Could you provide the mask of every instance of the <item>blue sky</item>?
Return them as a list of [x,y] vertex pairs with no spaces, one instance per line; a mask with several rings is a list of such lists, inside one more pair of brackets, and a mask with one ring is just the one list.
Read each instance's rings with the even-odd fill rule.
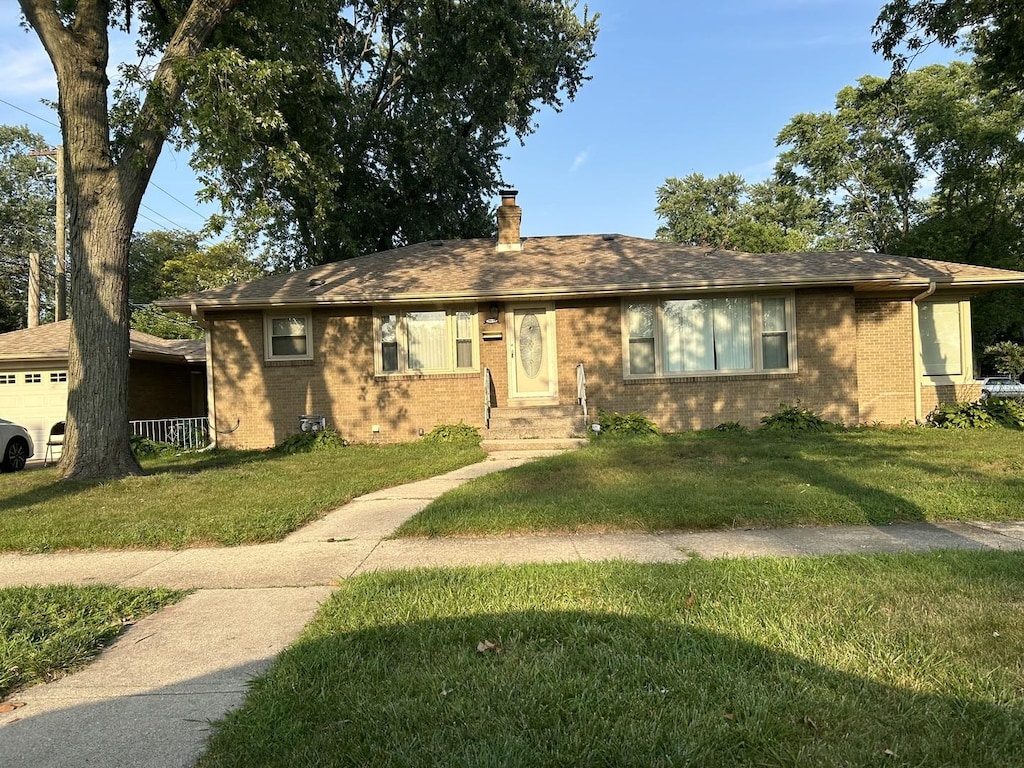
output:
[[[770,176],[776,153],[775,136],[795,114],[832,109],[836,92],[865,74],[887,75],[889,65],[871,50],[871,27],[883,0],[594,0],[589,9],[600,13],[600,31],[588,82],[560,114],[545,109],[537,118],[538,128],[522,147],[513,139],[503,169],[505,181],[518,189],[525,236],[614,232],[651,238],[659,223],[654,213],[656,188],[667,178],[697,172],[710,176],[736,171],[751,182]],[[50,64],[35,36],[18,27],[13,11],[0,31],[0,123],[26,125],[58,144],[57,128],[9,106],[6,101],[56,124],[56,115],[39,99],[55,99],[55,81]],[[165,148],[143,207],[138,230],[168,227],[198,228],[213,209],[195,203],[195,183],[186,157]],[[949,55],[937,50],[921,65]]]

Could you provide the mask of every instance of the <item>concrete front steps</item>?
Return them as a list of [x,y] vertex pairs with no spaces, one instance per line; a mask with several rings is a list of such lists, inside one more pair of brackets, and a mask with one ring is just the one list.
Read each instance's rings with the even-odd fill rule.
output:
[[534,450],[569,450],[579,448],[586,444],[586,424],[580,409],[575,406],[544,405],[492,408],[491,413],[490,429],[482,430],[483,435],[482,448],[488,452]]

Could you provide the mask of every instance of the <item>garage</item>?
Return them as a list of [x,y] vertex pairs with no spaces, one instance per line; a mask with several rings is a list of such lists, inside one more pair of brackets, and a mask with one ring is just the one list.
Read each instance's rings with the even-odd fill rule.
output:
[[54,424],[65,419],[68,389],[66,368],[53,365],[42,365],[38,367],[26,367],[14,368],[0,367],[0,416],[23,426],[28,430],[36,448],[36,458],[42,458],[50,430]]
[[[68,320],[0,334],[0,417],[25,427],[35,443],[35,460],[44,459],[47,440],[52,427],[66,418],[68,390],[68,350],[71,328]],[[132,330],[130,337],[129,386],[129,419],[146,420],[206,416],[206,383],[205,342],[201,340],[167,340]]]

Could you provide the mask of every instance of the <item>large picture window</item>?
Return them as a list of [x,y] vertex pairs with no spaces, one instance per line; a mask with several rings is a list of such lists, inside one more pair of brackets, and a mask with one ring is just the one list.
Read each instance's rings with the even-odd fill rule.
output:
[[295,313],[267,315],[265,319],[266,349],[265,356],[266,360],[307,360],[312,358],[311,320],[308,314]]
[[793,299],[788,296],[723,296],[624,303],[627,342],[625,370],[627,376],[637,377],[792,370],[792,354]]
[[439,373],[477,370],[478,348],[476,333],[476,312],[471,309],[417,309],[398,312],[376,312],[375,317],[375,366],[378,374],[427,373]]

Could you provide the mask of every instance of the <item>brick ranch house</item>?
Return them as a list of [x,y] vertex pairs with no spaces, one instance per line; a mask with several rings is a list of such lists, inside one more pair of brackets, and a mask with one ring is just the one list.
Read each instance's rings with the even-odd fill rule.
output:
[[559,410],[578,411],[578,365],[582,363],[590,411],[643,412],[666,431],[702,429],[733,420],[752,427],[783,403],[799,402],[833,420],[892,423],[921,420],[938,402],[974,394],[970,298],[981,291],[1024,283],[1024,273],[922,259],[858,252],[755,254],[692,247],[616,234],[520,238],[521,211],[514,191],[506,191],[498,210],[498,238],[428,242],[167,300],[161,306],[197,317],[207,329],[208,401],[212,423],[222,430],[218,444],[232,448],[266,448],[298,430],[302,415],[318,414],[351,441],[408,441],[440,424],[463,421],[486,430],[484,400],[492,404],[490,427],[503,423],[502,436],[536,437]]

